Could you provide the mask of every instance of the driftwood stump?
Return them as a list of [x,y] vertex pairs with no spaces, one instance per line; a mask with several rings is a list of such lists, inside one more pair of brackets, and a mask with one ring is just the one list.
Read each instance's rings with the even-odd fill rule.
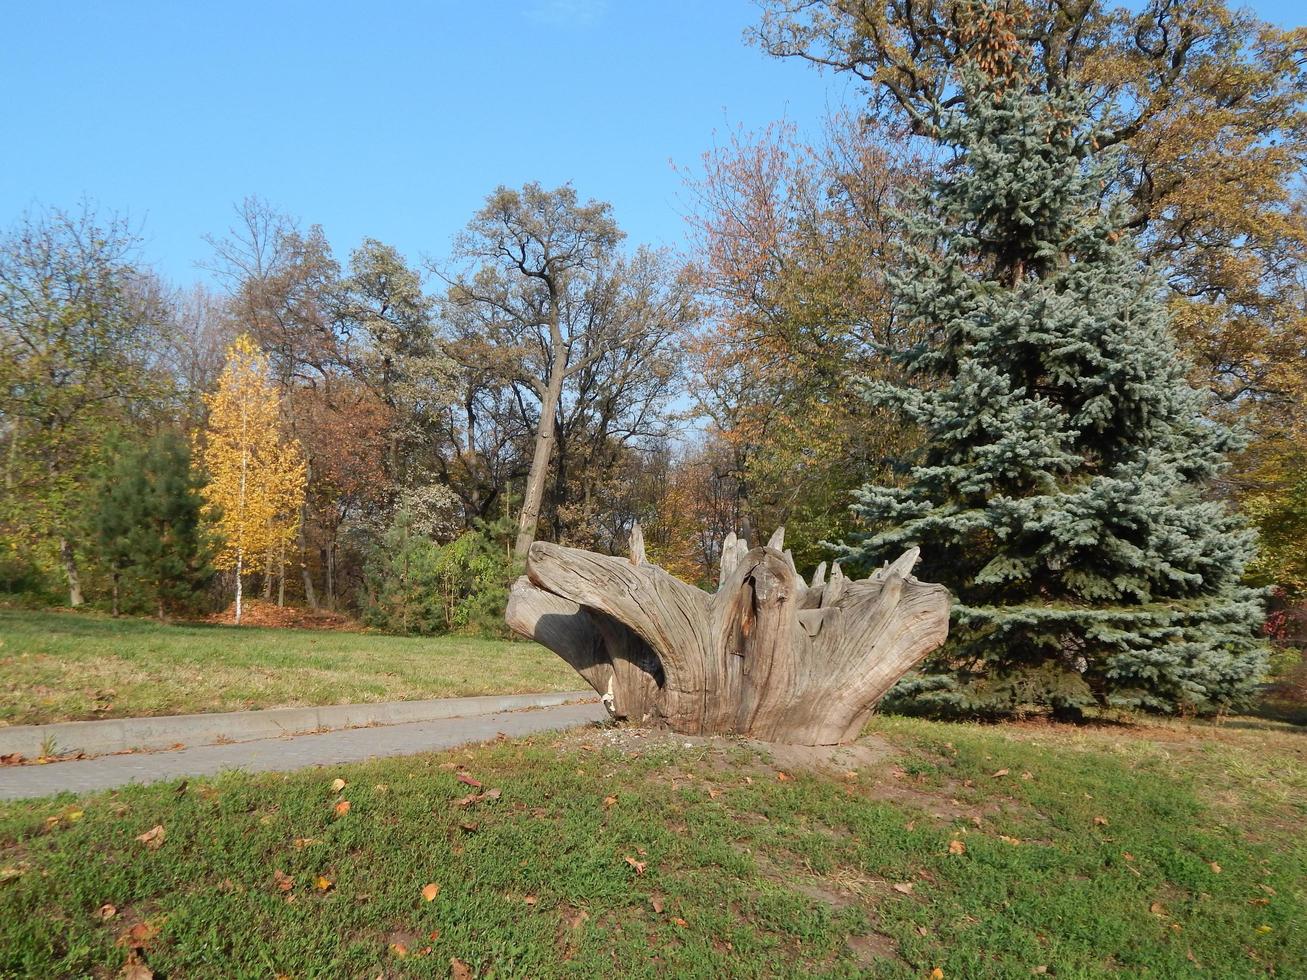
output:
[[824,562],[807,583],[798,575],[779,529],[766,546],[751,549],[732,533],[723,543],[718,589],[711,595],[678,579],[645,559],[642,531],[634,527],[629,560],[541,542],[531,545],[526,571],[511,590],[506,617],[511,628],[551,649],[569,663],[602,696],[611,716],[687,734],[741,734],[769,741],[814,745],[845,743],[858,737],[877,701],[896,681],[946,638],[949,614],[948,593],[942,586],[919,582],[909,574],[920,553],[915,548],[863,580],[847,579],[836,562],[827,581]]

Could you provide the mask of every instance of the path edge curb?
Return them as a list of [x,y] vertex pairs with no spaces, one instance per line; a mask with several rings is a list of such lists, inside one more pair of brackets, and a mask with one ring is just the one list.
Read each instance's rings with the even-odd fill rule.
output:
[[562,705],[570,702],[596,700],[593,690],[541,693],[268,709],[248,711],[66,722],[37,725],[0,727],[0,756],[17,753],[28,759],[35,759],[52,746],[56,754],[79,753],[98,755],[121,752],[260,740],[281,736],[378,725],[392,725]]

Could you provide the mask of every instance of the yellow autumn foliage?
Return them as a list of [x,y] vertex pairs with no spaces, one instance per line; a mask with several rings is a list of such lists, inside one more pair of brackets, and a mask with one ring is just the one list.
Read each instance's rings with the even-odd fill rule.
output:
[[267,556],[296,535],[306,482],[306,464],[299,442],[283,440],[279,425],[281,408],[279,393],[269,373],[268,361],[244,333],[228,349],[226,366],[214,393],[205,397],[211,418],[197,454],[210,479],[203,490],[206,516],[223,543],[214,564],[222,570],[236,570],[238,574],[264,569]]

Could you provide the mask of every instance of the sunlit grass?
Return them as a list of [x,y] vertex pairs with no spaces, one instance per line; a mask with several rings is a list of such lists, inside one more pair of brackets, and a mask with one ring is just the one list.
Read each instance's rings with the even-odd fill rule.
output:
[[[1265,780],[1300,787],[1307,773],[1307,735],[1289,730],[1001,728],[880,719],[864,754],[823,760],[822,752],[756,751],[746,745],[595,730],[291,775],[239,776],[0,806],[0,975],[108,975],[122,966],[131,926],[153,933],[139,954],[157,974],[173,976],[449,976],[454,957],[482,976],[928,976],[938,967],[946,978],[1147,976],[1307,976],[1305,797],[1265,791]],[[165,843],[155,851],[136,838],[156,825],[165,827]],[[461,807],[456,801],[492,787],[500,797]],[[479,790],[458,780],[456,766],[485,785]],[[421,897],[426,883],[441,886],[433,902]]]
[[28,724],[85,719],[511,693],[574,690],[584,685],[554,654],[534,644],[461,637],[413,638],[354,633],[289,630],[192,624],[171,625],[90,615],[0,610],[0,724]]

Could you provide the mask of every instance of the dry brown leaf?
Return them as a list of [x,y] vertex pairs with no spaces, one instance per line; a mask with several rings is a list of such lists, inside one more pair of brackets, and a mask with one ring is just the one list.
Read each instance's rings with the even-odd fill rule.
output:
[[906,895],[912,895],[914,892],[914,885],[909,882],[900,882],[892,885],[894,890]]
[[392,943],[389,948],[394,955],[399,958],[406,958],[408,954],[408,949],[406,945],[402,943]]
[[1153,914],[1160,917],[1164,917],[1167,913],[1164,905],[1160,902],[1155,901],[1149,905],[1149,911]]
[[671,921],[679,927],[683,928],[688,927],[688,922],[683,918],[678,917],[674,917]]
[[450,963],[452,980],[472,980],[474,975],[471,968],[457,957],[451,959]]
[[1099,815],[1093,818],[1093,824],[1096,826],[1109,826],[1109,818]]
[[142,921],[136,923],[119,935],[116,941],[116,945],[133,949],[145,948],[157,935],[159,930],[157,925]]
[[948,853],[951,855],[960,855],[966,852],[966,845],[960,840],[954,839],[950,841],[948,848]]
[[96,916],[103,921],[107,921],[115,917],[117,913],[117,909],[113,904],[105,903],[99,909]]
[[470,833],[474,832],[478,829],[479,825],[477,822],[461,822],[459,828],[466,832]]
[[605,796],[603,800],[603,804],[605,808],[611,807],[619,801],[616,795]]
[[326,892],[334,889],[334,883],[328,878],[322,875],[320,875],[315,878],[314,885],[319,892]]
[[998,778],[1003,777],[1008,775],[1010,771],[1008,768],[1002,768],[997,770],[991,774],[991,778]]
[[277,868],[274,872],[273,880],[279,890],[283,892],[288,892],[294,887],[294,878],[286,874]]
[[783,782],[788,781],[792,781],[792,777],[788,774],[782,771],[777,771],[777,780]]
[[440,891],[440,886],[435,883],[427,883],[421,890],[422,897],[425,901],[430,902],[434,900],[438,895]]
[[1027,771],[1023,771],[1020,778],[1027,781],[1033,779],[1033,773]]
[[1249,900],[1248,904],[1256,906],[1265,906],[1270,904],[1270,898],[1255,898]]
[[623,860],[636,870],[637,874],[642,875],[644,874],[647,866],[647,862],[639,861],[633,857],[629,856],[625,856]]
[[537,895],[529,894],[524,897],[524,902],[527,906],[534,907],[538,902]]
[[936,967],[931,971],[930,976],[931,980],[944,980],[945,975],[941,967]]
[[152,850],[158,850],[164,843],[166,834],[163,825],[158,825],[137,836],[136,840],[146,845],[146,847]]
[[117,976],[123,980],[153,980],[154,974],[152,970],[144,961],[135,950],[129,952],[123,967]]
[[999,835],[1000,840],[1010,845],[1015,846],[1019,845],[1021,843],[1020,839],[1005,835]]
[[661,914],[664,910],[664,901],[660,893],[655,892],[650,898],[650,905],[655,914]]
[[333,811],[336,817],[342,817],[350,812],[351,806],[350,802],[347,800],[341,800],[334,805]]
[[1220,874],[1222,871],[1222,866],[1217,862],[1214,861],[1209,864],[1213,873]]
[[347,785],[347,782],[342,778],[336,778],[331,785],[332,792],[337,793],[341,792]]
[[460,782],[471,787],[480,789],[483,786],[482,782],[463,772],[456,773],[456,779]]

